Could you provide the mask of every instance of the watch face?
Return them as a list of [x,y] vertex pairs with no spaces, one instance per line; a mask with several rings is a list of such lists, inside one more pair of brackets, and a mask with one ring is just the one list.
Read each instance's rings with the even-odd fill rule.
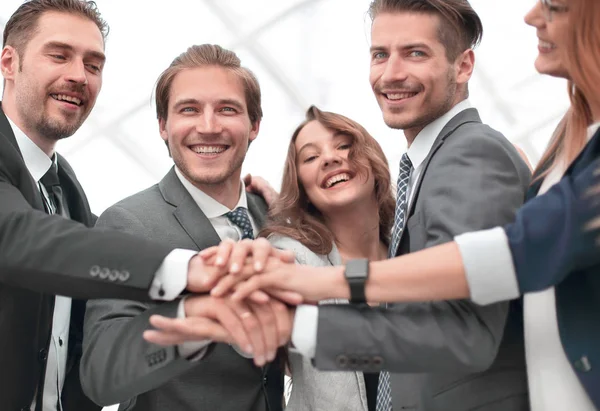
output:
[[368,259],[357,259],[355,260],[351,260],[346,264],[346,268],[345,272],[346,278],[351,279],[365,279],[368,275],[369,262]]

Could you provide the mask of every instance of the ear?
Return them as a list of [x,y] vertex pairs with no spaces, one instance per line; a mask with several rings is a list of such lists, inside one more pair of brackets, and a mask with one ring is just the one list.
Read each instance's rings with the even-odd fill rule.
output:
[[458,56],[455,62],[456,72],[457,73],[456,80],[459,85],[466,84],[470,79],[473,73],[475,62],[475,57],[474,53],[472,49],[468,49]]
[[0,69],[5,80],[13,80],[16,72],[18,72],[19,64],[19,56],[15,48],[9,45],[4,47],[0,56]]
[[162,139],[167,143],[168,143],[168,134],[166,130],[166,120],[161,118],[160,120],[159,118],[159,132]]
[[260,120],[259,120],[253,123],[250,131],[249,139],[249,143],[255,140],[259,132],[260,126]]

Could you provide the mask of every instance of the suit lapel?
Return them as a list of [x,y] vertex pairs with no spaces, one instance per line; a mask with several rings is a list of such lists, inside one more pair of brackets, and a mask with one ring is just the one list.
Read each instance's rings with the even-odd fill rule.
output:
[[[412,215],[416,204],[421,186],[428,167],[435,154],[442,146],[447,138],[463,125],[469,123],[481,123],[481,120],[476,109],[470,108],[459,113],[450,120],[444,127],[436,139],[429,153],[423,162],[421,171],[415,184],[411,189],[414,192],[412,200],[409,204],[406,215],[408,220]],[[400,238],[399,244],[402,242],[406,229],[404,229]],[[396,250],[397,255],[398,250]]]
[[95,222],[91,212],[87,198],[83,189],[77,179],[73,170],[64,158],[57,153],[58,173],[60,182],[69,210],[70,216],[72,220],[80,222],[89,227],[93,226]]
[[258,230],[260,230],[264,227],[265,223],[265,219],[268,209],[268,208],[263,198],[251,193],[247,193],[247,201],[249,210],[256,225]]
[[31,206],[39,211],[45,211],[41,195],[38,189],[37,183],[31,176],[26,166],[12,129],[8,120],[2,109],[0,101],[0,137],[8,142],[8,147],[0,143],[0,150],[3,150],[2,157],[3,165],[18,179],[12,183],[17,185],[19,189]]
[[175,217],[184,230],[200,250],[219,244],[221,240],[208,219],[198,206],[186,189],[181,183],[173,167],[159,184],[159,188],[166,202],[176,207],[173,213]]

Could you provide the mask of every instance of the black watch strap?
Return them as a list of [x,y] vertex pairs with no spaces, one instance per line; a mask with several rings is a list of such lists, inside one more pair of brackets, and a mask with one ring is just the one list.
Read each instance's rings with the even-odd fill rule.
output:
[[366,303],[365,286],[369,273],[369,259],[353,259],[346,262],[345,277],[350,289],[350,303]]

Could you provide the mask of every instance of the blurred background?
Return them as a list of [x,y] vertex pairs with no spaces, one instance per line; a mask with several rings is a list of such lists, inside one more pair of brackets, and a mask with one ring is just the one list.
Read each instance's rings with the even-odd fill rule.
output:
[[[59,150],[70,162],[87,192],[93,211],[98,214],[118,200],[155,184],[171,168],[172,162],[159,135],[152,95],[157,78],[173,59],[192,44],[217,43],[238,53],[243,64],[255,72],[262,86],[264,117],[258,139],[252,144],[245,162],[243,172],[262,176],[279,189],[286,150],[292,132],[302,120],[309,105],[314,104],[325,110],[338,112],[360,122],[379,141],[388,157],[392,173],[396,174],[400,157],[407,147],[402,132],[387,129],[368,84],[370,23],[366,13],[370,0],[174,0],[168,2],[133,0],[95,0],[111,29],[106,46],[107,59],[103,87],[92,115],[75,136],[59,143]],[[482,19],[485,30],[482,44],[476,51],[476,70],[470,85],[471,101],[478,108],[483,121],[502,132],[525,151],[534,165],[538,161],[554,128],[568,105],[565,81],[538,75],[532,66],[538,50],[534,29],[524,24],[523,17],[535,0],[470,0]],[[0,5],[0,24],[2,28],[22,0],[1,0]]]

